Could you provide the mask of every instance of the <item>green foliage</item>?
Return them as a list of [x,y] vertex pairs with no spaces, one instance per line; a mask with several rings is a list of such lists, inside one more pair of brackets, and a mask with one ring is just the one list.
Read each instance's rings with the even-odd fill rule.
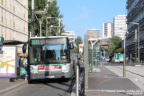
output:
[[108,54],[111,55],[114,53],[122,53],[123,50],[120,45],[122,41],[122,39],[121,38],[117,36],[113,36],[109,42],[108,43],[109,45]]
[[82,38],[78,36],[75,41],[76,43],[76,48],[75,50],[78,54],[79,50],[79,44],[82,44],[83,43]]
[[[46,2],[49,0],[34,0],[35,1],[34,3],[35,7],[34,7],[35,9],[33,10],[38,11],[43,11],[47,9],[47,12],[44,16],[36,14],[38,15],[34,15],[36,16],[35,17],[37,16],[37,19],[35,18],[35,19],[34,23],[35,21],[34,27],[35,35],[39,35],[40,31],[40,28],[38,20],[36,20],[39,19],[43,18],[42,29],[42,35],[45,36],[46,36],[46,18],[49,17],[57,17],[61,18],[64,16],[60,14],[59,7],[57,5],[57,1],[55,0],[52,2]],[[58,29],[60,28],[51,28],[50,30],[50,27],[51,25],[56,26],[60,25],[59,24],[59,23],[58,19],[48,19],[48,27],[47,25],[48,36],[55,35],[57,34],[60,35],[63,31],[64,33],[64,26],[61,19],[61,33],[59,34],[58,33]],[[28,15],[29,19],[29,30],[31,33],[32,25],[32,17],[31,2],[32,0],[28,0],[29,4],[29,17]],[[46,8],[46,7],[48,3],[48,8]]]
[[108,43],[109,47],[108,52],[109,56],[112,54],[115,48],[114,44],[110,41]]
[[115,48],[118,48],[122,40],[121,38],[117,36],[113,36],[111,39],[111,42],[114,44]]
[[122,53],[123,52],[123,48],[119,48],[115,50],[115,53]]

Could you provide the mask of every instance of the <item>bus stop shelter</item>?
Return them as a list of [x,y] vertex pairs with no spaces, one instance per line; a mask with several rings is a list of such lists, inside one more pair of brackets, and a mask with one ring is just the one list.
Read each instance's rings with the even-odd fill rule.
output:
[[88,88],[88,79],[89,73],[93,73],[100,72],[99,65],[100,67],[100,56],[101,58],[100,53],[101,55],[99,41],[100,38],[93,38],[89,39],[87,34],[86,36],[85,34],[84,46],[85,44],[84,49],[84,60],[85,74],[85,82],[84,80],[85,84],[85,90],[89,89]]

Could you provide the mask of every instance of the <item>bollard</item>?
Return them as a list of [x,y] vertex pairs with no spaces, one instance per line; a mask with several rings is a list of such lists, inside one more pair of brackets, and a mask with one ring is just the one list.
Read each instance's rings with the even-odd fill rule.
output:
[[79,96],[79,66],[77,61],[76,68],[76,96]]

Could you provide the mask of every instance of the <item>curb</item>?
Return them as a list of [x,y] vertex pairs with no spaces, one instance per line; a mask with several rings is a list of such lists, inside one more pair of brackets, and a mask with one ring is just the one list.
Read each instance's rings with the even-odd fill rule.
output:
[[26,83],[27,82],[23,81],[22,82],[15,85],[7,88],[5,89],[0,90],[0,94],[4,93],[15,88],[20,86]]
[[[137,75],[141,77],[144,77],[144,76],[137,73],[133,72],[128,69],[125,70],[133,74]],[[117,68],[124,69],[120,67],[119,67]]]
[[[82,78],[79,78],[79,88],[81,89],[80,85],[81,87],[82,83],[83,80],[84,78],[83,75],[83,71],[81,69],[79,76],[79,77],[83,77],[83,79]],[[71,96],[76,96],[76,85],[75,83],[72,87],[72,91],[70,95]],[[75,82],[76,84],[76,81]]]
[[75,84],[72,88],[72,92],[71,92],[70,96],[76,96],[76,94],[75,89],[76,91]]

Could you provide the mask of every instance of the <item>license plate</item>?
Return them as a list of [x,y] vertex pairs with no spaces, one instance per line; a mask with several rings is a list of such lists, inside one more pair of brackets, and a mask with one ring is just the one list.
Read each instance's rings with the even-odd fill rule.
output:
[[47,66],[48,71],[49,70],[52,70],[56,67],[52,66]]
[[46,76],[46,78],[55,78],[55,76]]

